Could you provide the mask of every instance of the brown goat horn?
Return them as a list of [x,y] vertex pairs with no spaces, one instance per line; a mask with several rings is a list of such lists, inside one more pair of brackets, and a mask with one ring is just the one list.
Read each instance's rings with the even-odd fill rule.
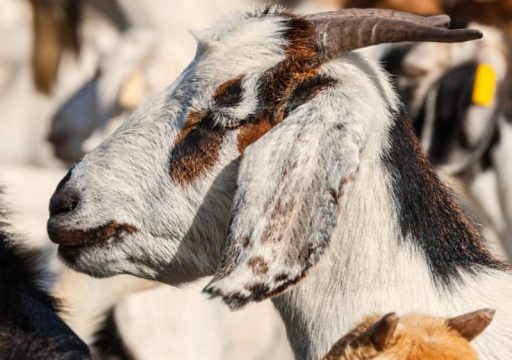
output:
[[337,18],[343,18],[354,17],[361,18],[366,17],[386,19],[411,22],[428,26],[443,27],[447,27],[450,23],[451,20],[449,16],[445,15],[430,16],[426,17],[393,10],[381,9],[342,9],[344,10],[333,11],[307,15],[304,17],[308,20],[315,22],[322,20]]
[[382,43],[391,43],[413,41],[451,42],[460,42],[478,39],[482,37],[482,33],[478,30],[468,29],[462,29],[450,30],[444,27],[449,24],[449,17],[445,16],[423,17],[395,11],[368,9],[353,9],[305,16],[306,19],[314,24],[317,34],[317,44],[323,60],[328,60],[336,57],[345,52]]

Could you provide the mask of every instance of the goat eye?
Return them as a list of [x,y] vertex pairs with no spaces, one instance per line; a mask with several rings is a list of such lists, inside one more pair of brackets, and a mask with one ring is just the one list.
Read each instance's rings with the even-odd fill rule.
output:
[[228,119],[225,124],[224,127],[226,130],[234,130],[240,127],[241,125],[240,121],[235,119]]

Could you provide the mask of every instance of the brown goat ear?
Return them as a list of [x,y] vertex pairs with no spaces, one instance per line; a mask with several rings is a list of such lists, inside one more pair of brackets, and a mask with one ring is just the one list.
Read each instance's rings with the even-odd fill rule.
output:
[[324,113],[319,109],[312,111],[304,107],[302,115],[298,110],[246,149],[239,167],[238,188],[234,199],[230,227],[222,261],[212,281],[203,291],[214,296],[220,296],[232,308],[238,308],[252,301],[260,301],[283,292],[306,276],[309,269],[318,262],[329,244],[357,175],[362,148],[366,143],[363,136],[353,136],[353,130],[342,123],[343,118],[335,113]]
[[465,314],[457,317],[451,318],[447,320],[447,326],[451,329],[455,330],[463,337],[469,341],[471,341],[481,334],[488,326],[491,322],[495,314],[495,310],[491,309],[482,309],[477,311]]
[[399,321],[399,316],[395,313],[389,313],[383,317],[372,326],[368,331],[369,338],[372,343],[378,351],[383,351],[389,346],[394,335]]

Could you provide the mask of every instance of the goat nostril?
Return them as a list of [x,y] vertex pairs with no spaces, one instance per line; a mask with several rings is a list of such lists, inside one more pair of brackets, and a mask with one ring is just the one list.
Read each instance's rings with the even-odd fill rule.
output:
[[60,214],[64,213],[68,213],[74,210],[78,206],[79,202],[79,197],[75,194],[68,193],[64,192],[56,192],[52,197],[50,201],[50,208],[49,206],[50,217]]

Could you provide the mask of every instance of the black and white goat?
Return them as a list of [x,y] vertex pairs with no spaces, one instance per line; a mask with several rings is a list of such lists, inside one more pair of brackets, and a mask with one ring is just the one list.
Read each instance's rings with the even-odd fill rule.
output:
[[497,308],[496,320],[475,345],[482,359],[504,359],[512,352],[512,274],[489,254],[477,229],[460,209],[425,158],[386,74],[372,61],[354,53],[354,49],[385,42],[414,41],[456,42],[479,38],[482,33],[472,30],[446,30],[447,16],[426,18],[385,10],[351,10],[296,17],[279,8],[267,8],[230,18],[205,31],[196,33],[199,45],[194,60],[173,85],[139,110],[109,138],[77,164],[61,182],[50,202],[49,234],[68,266],[98,277],[127,273],[175,285],[216,274],[204,291],[222,298],[232,309],[271,297],[282,317],[297,359],[319,359],[339,336],[363,316],[373,312],[412,311],[454,315],[484,307]]
[[89,359],[89,352],[87,347],[59,317],[57,313],[59,306],[58,301],[49,295],[41,286],[41,275],[37,268],[37,263],[40,256],[35,252],[22,248],[17,239],[8,229],[6,215],[0,204],[0,359],[70,359]]

